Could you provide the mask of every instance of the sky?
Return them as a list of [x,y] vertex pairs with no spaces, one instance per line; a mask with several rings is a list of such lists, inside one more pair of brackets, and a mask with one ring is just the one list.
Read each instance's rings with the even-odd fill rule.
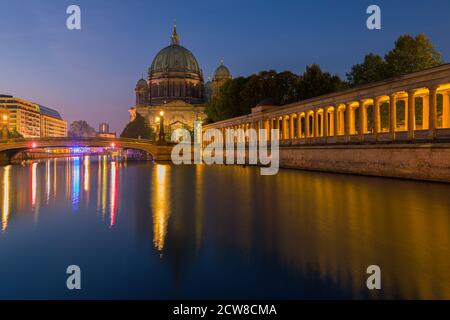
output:
[[[193,52],[202,68],[206,81],[223,59],[234,76],[246,76],[264,70],[290,71],[301,74],[307,65],[317,63],[325,70],[345,78],[352,65],[362,61],[366,53],[373,52],[383,55],[392,48],[398,36],[423,32],[430,38],[446,62],[450,62],[450,0],[370,0],[318,0],[312,1],[290,0],[190,0],[172,0],[168,1],[136,0],[0,0],[0,94],[9,94],[56,109],[67,121],[86,120],[97,129],[100,122],[109,122],[112,130],[120,133],[129,119],[128,111],[135,99],[134,88],[138,79],[147,74],[147,70],[158,51],[169,44],[172,25],[176,21],[181,44]],[[66,26],[67,6],[75,4],[81,8],[81,30],[68,30]],[[381,30],[367,30],[367,6],[377,4],[381,9]]]

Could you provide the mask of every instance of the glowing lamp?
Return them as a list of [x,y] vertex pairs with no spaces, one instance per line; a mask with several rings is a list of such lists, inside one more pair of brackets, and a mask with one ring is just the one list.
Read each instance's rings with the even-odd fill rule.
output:
[[164,117],[164,111],[160,111],[159,115],[162,117],[163,115]]
[[111,144],[112,149],[113,147],[114,149],[116,145],[113,141]]
[[156,122],[160,122],[160,117],[156,117],[155,120]]
[[31,144],[32,148],[36,148],[37,146],[38,145],[34,142]]
[[3,118],[3,122],[4,121],[8,120],[8,116],[7,115],[3,115],[2,120]]

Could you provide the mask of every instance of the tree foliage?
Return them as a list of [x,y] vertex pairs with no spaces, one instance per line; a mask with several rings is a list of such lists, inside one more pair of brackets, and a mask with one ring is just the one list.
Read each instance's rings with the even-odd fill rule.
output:
[[425,34],[421,33],[415,37],[415,38],[409,35],[404,35],[399,37],[395,44],[395,48],[385,55],[385,59],[387,66],[387,76],[389,77],[409,73],[439,65],[443,63],[440,53],[436,51],[430,39],[425,36]]
[[313,65],[307,67],[303,75],[297,75],[289,71],[286,71],[278,73],[273,70],[263,71],[248,77],[240,77],[227,81],[220,89],[218,95],[209,102],[206,107],[206,112],[209,118],[213,121],[218,121],[250,113],[252,108],[260,102],[267,99],[272,99],[275,105],[282,105],[328,93],[334,92],[344,87],[344,84],[338,76],[322,71],[318,65]]
[[408,35],[403,35],[399,37],[395,43],[395,47],[384,56],[384,59],[380,56],[373,53],[366,55],[363,63],[354,65],[349,73],[347,73],[347,78],[350,85],[353,86],[370,83],[405,74],[436,66],[443,63],[441,56],[435,49],[431,41],[422,33],[415,37]]
[[345,88],[345,85],[338,75],[331,75],[330,73],[322,71],[319,65],[315,64],[306,67],[306,71],[304,73],[300,78],[299,85],[299,93],[298,100],[303,100],[308,99],[322,95],[335,92]]
[[71,123],[69,131],[69,137],[94,137],[96,136],[96,132],[94,128],[89,125],[86,121],[82,120],[78,120]]
[[134,120],[128,123],[121,134],[121,138],[132,138],[139,139],[137,138],[155,140],[155,134],[153,129],[149,125],[147,120],[143,116],[136,112],[136,116]]
[[354,86],[361,85],[383,80],[387,77],[387,67],[385,62],[382,57],[376,54],[371,53],[366,55],[362,64],[357,64],[352,67],[350,72],[347,75],[347,79],[350,85]]

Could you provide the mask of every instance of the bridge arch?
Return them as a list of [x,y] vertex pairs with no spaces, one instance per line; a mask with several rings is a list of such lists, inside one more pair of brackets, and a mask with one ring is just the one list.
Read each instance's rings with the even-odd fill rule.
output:
[[73,138],[69,137],[59,138],[50,138],[22,139],[15,139],[0,141],[0,152],[3,162],[12,158],[11,156],[21,151],[38,148],[69,147],[113,147],[127,149],[134,149],[144,151],[151,155],[154,160],[159,161],[169,161],[172,147],[171,145],[157,145],[152,141],[140,139],[114,138],[91,137],[83,138]]

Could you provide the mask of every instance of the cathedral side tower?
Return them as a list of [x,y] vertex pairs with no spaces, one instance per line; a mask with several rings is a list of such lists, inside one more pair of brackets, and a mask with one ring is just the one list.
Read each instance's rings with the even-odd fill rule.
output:
[[212,82],[212,97],[216,96],[219,92],[220,88],[227,80],[232,79],[231,72],[224,64],[222,59],[221,63],[217,69],[215,70]]

